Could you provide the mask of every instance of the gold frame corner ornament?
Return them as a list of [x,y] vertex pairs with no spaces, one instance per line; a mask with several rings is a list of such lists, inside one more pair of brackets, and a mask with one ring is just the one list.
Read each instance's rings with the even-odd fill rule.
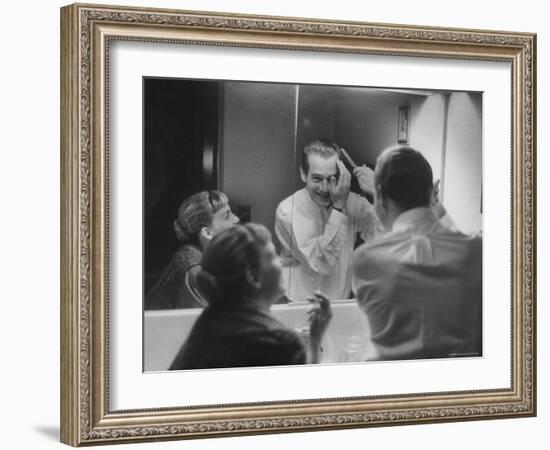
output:
[[[61,8],[61,441],[74,446],[108,443],[334,429],[387,425],[528,416],[536,415],[536,61],[536,34],[396,25],[138,8],[75,4]],[[404,395],[385,397],[332,399],[205,407],[113,412],[108,407],[107,259],[108,195],[108,112],[106,108],[108,47],[111,40],[129,40],[207,44],[211,45],[480,60],[508,61],[512,68],[512,149],[512,325],[512,384],[509,389]]]

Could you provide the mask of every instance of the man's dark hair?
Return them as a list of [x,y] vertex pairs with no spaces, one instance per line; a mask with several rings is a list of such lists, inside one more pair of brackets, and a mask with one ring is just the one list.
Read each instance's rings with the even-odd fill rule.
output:
[[310,154],[316,154],[326,159],[327,159],[335,155],[340,159],[341,155],[340,147],[335,143],[328,139],[323,138],[312,141],[305,146],[302,153],[301,166],[303,173],[307,175],[309,171],[309,163],[308,159]]
[[400,147],[394,149],[388,150],[382,154],[375,174],[375,181],[377,186],[380,186],[383,196],[392,199],[401,209],[406,210],[418,207],[426,207],[430,205],[431,195],[433,184],[433,175],[432,170],[428,162],[420,152],[409,147]]

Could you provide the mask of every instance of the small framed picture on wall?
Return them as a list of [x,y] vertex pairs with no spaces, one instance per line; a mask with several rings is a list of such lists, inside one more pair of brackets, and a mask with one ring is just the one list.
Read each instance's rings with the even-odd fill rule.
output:
[[398,108],[398,144],[409,144],[409,106],[402,106]]

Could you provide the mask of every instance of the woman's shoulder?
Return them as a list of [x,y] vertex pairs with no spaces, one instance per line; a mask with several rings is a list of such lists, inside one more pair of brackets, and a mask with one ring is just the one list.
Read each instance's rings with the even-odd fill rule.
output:
[[261,354],[272,355],[273,360],[278,361],[282,361],[300,359],[303,352],[305,354],[302,339],[293,329],[288,328],[274,318],[270,315],[257,313],[252,315],[248,312],[241,315],[242,322],[232,322],[235,323],[240,323],[239,329],[228,333],[227,337],[228,341],[239,342],[240,348],[246,348],[249,353],[262,360]]
[[272,327],[250,333],[246,337],[242,336],[252,345],[255,345],[265,350],[263,351],[275,352],[279,351],[283,354],[292,354],[292,352],[303,350],[303,343],[301,337],[292,329],[282,326],[280,327]]
[[172,265],[178,266],[186,272],[188,270],[196,265],[200,265],[202,257],[202,253],[196,246],[189,244],[185,244],[178,248],[174,255],[172,259]]
[[175,255],[179,258],[193,258],[197,257],[201,258],[202,254],[201,250],[195,245],[191,244],[183,244],[176,250]]

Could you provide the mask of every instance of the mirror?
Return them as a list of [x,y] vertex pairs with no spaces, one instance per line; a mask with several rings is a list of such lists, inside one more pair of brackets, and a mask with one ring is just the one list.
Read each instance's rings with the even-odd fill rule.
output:
[[[420,150],[431,165],[435,180],[441,180],[440,197],[458,229],[467,232],[481,231],[482,92],[434,91],[405,89],[209,80],[152,78],[144,80],[144,295],[151,291],[162,277],[179,245],[172,227],[182,200],[200,190],[220,190],[227,195],[233,212],[242,220],[261,223],[271,230],[278,253],[285,253],[274,226],[276,211],[280,203],[304,187],[299,170],[304,146],[315,139],[326,138],[344,148],[355,163],[373,168],[381,151],[399,142]],[[351,191],[372,203],[372,196],[360,189],[357,180],[353,178]],[[350,252],[363,241],[359,232],[350,241]],[[300,276],[293,267],[287,267],[287,281]],[[346,292],[338,297],[350,298],[349,279]],[[304,301],[287,292],[290,301]],[[326,289],[320,280],[309,281]],[[296,225],[297,217],[290,217],[291,222]]]

